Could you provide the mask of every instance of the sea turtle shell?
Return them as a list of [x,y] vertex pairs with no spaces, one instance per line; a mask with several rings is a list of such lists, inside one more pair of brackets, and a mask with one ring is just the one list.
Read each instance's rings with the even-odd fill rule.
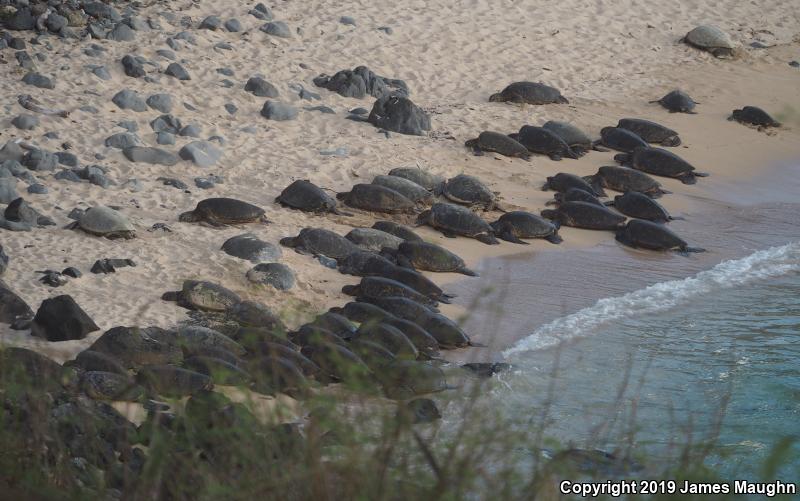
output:
[[441,231],[447,236],[460,235],[477,239],[482,242],[491,245],[499,243],[493,234],[493,230],[489,224],[467,208],[449,203],[435,203],[430,210],[421,213],[417,221],[421,224],[427,224]]
[[636,134],[648,143],[657,143],[666,146],[678,146],[682,143],[677,132],[662,125],[648,120],[632,118],[624,118],[619,120],[617,127],[628,130]]
[[716,57],[731,57],[734,53],[735,46],[729,35],[716,26],[712,25],[700,25],[687,33],[683,40],[686,43],[699,49],[705,50],[711,53]]
[[85,211],[78,222],[78,227],[86,232],[111,239],[116,238],[133,238],[136,234],[133,226],[124,215],[117,211],[108,207],[102,206],[95,206]]
[[295,248],[298,252],[311,254],[317,256],[325,256],[336,260],[344,258],[351,253],[361,250],[353,242],[329,230],[318,228],[305,228],[299,232],[298,237],[288,237],[280,240],[280,244],[289,247]]
[[556,103],[561,103],[568,104],[568,100],[562,96],[561,92],[557,89],[539,82],[534,82],[523,81],[511,83],[499,93],[493,94],[489,99],[490,102],[503,102],[524,103],[538,105]]
[[193,211],[186,212],[180,215],[179,220],[183,222],[196,222],[203,221],[213,224],[238,224],[255,222],[262,219],[265,213],[263,209],[252,204],[237,199],[227,198],[209,198],[199,202]]
[[444,181],[442,177],[419,168],[398,167],[391,170],[387,175],[401,177],[416,183],[429,191],[436,192]]
[[576,150],[586,151],[593,148],[593,141],[586,133],[574,125],[565,122],[555,121],[548,121],[541,127],[559,136],[571,149]]
[[352,187],[351,191],[337,194],[337,198],[343,201],[347,205],[351,207],[368,211],[387,213],[391,213],[412,212],[415,207],[415,203],[400,193],[392,189],[376,184],[357,184]]
[[496,207],[497,197],[485,184],[476,177],[464,174],[461,174],[446,181],[443,187],[443,193],[445,197],[454,202],[467,205],[479,205],[484,207],[485,209],[490,210]]
[[321,213],[330,212],[337,213],[337,203],[335,199],[323,190],[309,181],[305,180],[296,180],[283,190],[280,195],[276,198],[276,202],[288,207],[306,212]]
[[478,137],[465,142],[465,146],[481,151],[495,152],[508,157],[516,157],[526,159],[530,158],[530,153],[525,146],[503,133],[491,131],[485,131],[480,133]]
[[425,188],[410,180],[399,176],[383,175],[378,175],[373,179],[372,184],[383,186],[399,193],[415,203],[428,204],[433,202],[433,194]]

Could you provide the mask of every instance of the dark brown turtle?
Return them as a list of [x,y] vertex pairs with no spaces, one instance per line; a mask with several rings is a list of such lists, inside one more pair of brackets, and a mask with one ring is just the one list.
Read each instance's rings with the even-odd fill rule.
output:
[[450,200],[459,204],[474,206],[480,206],[487,210],[491,210],[497,208],[497,195],[493,192],[481,181],[476,177],[464,174],[460,174],[446,181],[443,186],[442,191],[443,195]]
[[309,382],[300,368],[293,360],[277,356],[266,356],[251,365],[250,370],[253,380],[252,391],[267,395],[274,395],[282,393],[301,398],[307,396]]
[[734,109],[729,119],[745,124],[757,126],[760,128],[779,127],[782,125],[762,109],[754,106],[746,106],[741,109]]
[[346,285],[342,288],[342,292],[349,295],[368,298],[383,297],[404,297],[425,305],[435,310],[438,303],[437,301],[397,281],[378,276],[367,276],[362,278],[358,285]]
[[137,376],[137,381],[144,387],[158,395],[168,397],[181,397],[191,395],[195,393],[212,389],[213,383],[210,377],[193,371],[168,365],[148,366],[141,368]]
[[494,236],[490,225],[470,210],[464,207],[446,203],[436,203],[428,210],[421,213],[417,220],[417,224],[426,224],[441,231],[446,237],[453,237],[460,235],[476,239],[486,244],[495,245],[499,243]]
[[381,383],[388,398],[399,400],[405,400],[420,395],[443,391],[448,389],[446,378],[442,369],[430,363],[424,362],[404,360],[397,360],[378,371],[376,375]]
[[408,320],[398,318],[391,316],[381,320],[380,323],[392,326],[404,334],[414,345],[417,349],[419,353],[427,357],[432,358],[439,356],[439,344],[434,337],[429,334],[426,330],[417,324]]
[[379,221],[373,224],[372,228],[394,235],[406,241],[422,241],[422,238],[420,237],[410,228],[401,224],[390,221]]
[[379,252],[384,248],[389,248],[396,249],[403,240],[403,239],[394,235],[372,228],[355,228],[345,235],[345,238],[357,245],[362,250],[374,252]]
[[322,327],[332,332],[343,339],[350,339],[355,332],[356,328],[347,318],[342,315],[330,312],[326,312],[319,315],[311,322],[311,325]]
[[269,222],[264,218],[265,211],[257,206],[240,200],[229,198],[209,198],[199,202],[194,210],[182,213],[179,217],[179,221],[184,222],[205,222],[211,225],[217,226],[258,222]]
[[328,343],[339,344],[343,346],[346,344],[344,339],[337,334],[322,326],[309,323],[301,326],[296,331],[289,333],[290,340],[300,346],[307,346],[322,343]]
[[590,193],[578,188],[572,187],[561,193],[554,193],[554,199],[547,202],[546,205],[549,206],[553,205],[557,206],[564,202],[578,201],[590,203],[601,206],[605,205],[597,197]]
[[413,212],[415,206],[414,202],[395,190],[380,185],[372,184],[357,184],[352,187],[351,191],[337,194],[337,198],[341,200],[347,205],[354,208],[375,212],[392,213]]
[[530,212],[520,211],[513,211],[502,215],[497,221],[491,224],[498,238],[520,244],[529,244],[521,238],[542,238],[547,240],[552,243],[557,244],[563,241],[557,232],[560,225],[558,222],[554,223]]
[[688,32],[680,41],[699,49],[707,51],[719,58],[734,57],[735,46],[729,35],[716,26],[712,25],[700,25]]
[[347,348],[337,344],[323,343],[313,345],[304,347],[301,352],[305,356],[320,367],[323,382],[334,380],[343,381],[362,381],[370,377],[371,371],[360,357]]
[[542,217],[557,221],[564,225],[578,228],[598,230],[616,230],[624,225],[626,218],[609,210],[605,207],[595,205],[590,203],[582,202],[567,202],[562,204],[555,210],[545,210],[541,212]]
[[549,156],[550,159],[558,161],[564,158],[578,159],[583,154],[573,150],[563,139],[551,131],[540,127],[526,125],[521,128],[517,134],[512,134],[511,137],[519,142],[532,152]]
[[130,375],[111,372],[97,371],[87,371],[81,375],[81,389],[91,398],[97,400],[128,401],[134,402],[139,400],[144,394],[144,389],[136,383]]
[[669,194],[670,192],[662,188],[660,184],[647,174],[638,170],[625,167],[611,166],[604,166],[599,168],[597,173],[592,176],[587,176],[586,180],[594,186],[607,188],[624,193],[628,191],[635,191],[644,193],[653,198],[658,198],[663,194]]
[[248,384],[252,377],[242,368],[225,360],[214,357],[202,355],[195,355],[184,360],[184,367],[199,373],[210,377],[215,384],[226,385],[235,385],[239,386]]
[[651,174],[661,176],[678,179],[685,184],[696,184],[696,177],[707,177],[707,173],[697,172],[693,166],[677,155],[669,151],[660,148],[648,147],[635,148],[631,153],[617,154],[614,159],[625,166]]
[[360,326],[354,337],[354,340],[362,339],[377,343],[389,350],[393,355],[399,359],[414,360],[418,357],[419,353],[415,345],[397,328],[385,323],[365,323]]
[[280,244],[284,246],[294,248],[298,253],[305,254],[310,254],[316,256],[324,256],[336,260],[341,259],[352,253],[360,250],[355,244],[343,237],[329,230],[317,228],[305,228],[299,232],[298,237],[287,237],[280,240]]
[[254,359],[257,361],[265,356],[285,359],[291,362],[300,369],[303,374],[307,376],[314,376],[319,373],[320,369],[318,366],[298,351],[281,344],[269,342],[265,342],[258,345],[258,350],[254,355]]
[[485,131],[480,133],[478,137],[465,141],[465,146],[474,150],[476,155],[485,152],[495,152],[508,157],[528,159],[531,156],[529,150],[522,144],[505,134],[492,131]]
[[412,181],[402,177],[386,175],[378,175],[373,179],[372,184],[383,186],[399,193],[415,203],[427,205],[433,202],[434,198],[432,193],[428,190]]
[[690,114],[697,114],[694,110],[696,104],[700,104],[695,101],[686,93],[680,90],[673,90],[658,100],[650,101],[650,103],[658,103],[665,108],[671,113],[676,113],[680,112]]
[[542,127],[558,136],[574,151],[580,153],[584,153],[594,148],[594,142],[589,136],[577,127],[569,123],[557,121],[547,121]]
[[676,250],[683,253],[694,252],[703,252],[706,250],[701,248],[689,247],[686,242],[664,226],[653,222],[639,219],[631,219],[626,226],[618,230],[616,236],[616,240],[625,245],[636,248],[642,248],[652,250]]
[[587,182],[584,178],[570,173],[559,173],[554,176],[547,177],[545,183],[542,187],[543,191],[551,190],[564,193],[571,188],[576,188],[598,197],[606,195],[602,188],[593,186]]
[[337,208],[337,203],[335,199],[320,188],[307,180],[296,180],[283,190],[279,196],[275,199],[276,202],[286,207],[312,213],[328,213],[341,214]]
[[397,317],[378,306],[370,303],[353,301],[347,303],[342,307],[333,307],[328,311],[340,314],[352,321],[361,323],[368,322],[377,322],[386,321]]
[[489,99],[490,102],[505,102],[522,103],[538,105],[555,103],[568,104],[568,100],[562,96],[561,92],[557,89],[539,82],[520,81],[512,83],[506,87],[499,93],[491,95]]
[[618,151],[629,152],[638,147],[644,147],[649,146],[647,142],[636,134],[626,129],[615,127],[604,127],[601,131],[601,137],[599,143],[607,147]]
[[384,367],[398,359],[394,353],[381,343],[372,340],[365,337],[360,337],[349,344],[348,348],[361,358],[368,367],[374,372],[379,372]]
[[401,177],[411,181],[434,193],[438,191],[444,180],[441,176],[436,175],[419,168],[399,167],[389,171],[388,175],[392,176]]
[[659,144],[663,146],[674,147],[678,146],[682,143],[677,132],[662,125],[648,120],[633,118],[623,118],[618,121],[617,128],[621,128],[633,132],[647,142]]
[[664,207],[650,197],[642,193],[635,191],[629,191],[621,195],[616,196],[611,204],[617,210],[628,217],[663,223],[676,219],[684,219],[682,218],[673,218]]
[[470,276],[478,276],[475,272],[467,268],[465,262],[460,257],[448,250],[435,244],[421,241],[408,241],[401,244],[398,248],[396,255],[396,260],[399,265],[426,271],[439,272],[450,272],[459,273]]

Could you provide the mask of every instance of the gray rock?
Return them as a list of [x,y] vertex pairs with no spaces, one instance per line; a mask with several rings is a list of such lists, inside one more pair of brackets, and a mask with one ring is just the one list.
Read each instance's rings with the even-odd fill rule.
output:
[[146,72],[142,63],[133,56],[131,55],[127,55],[122,58],[121,62],[123,66],[125,74],[130,77],[136,78],[140,78],[146,76]]
[[270,35],[283,38],[291,38],[291,32],[288,26],[285,22],[281,21],[272,21],[262,26],[260,30]]
[[171,133],[167,132],[156,132],[156,140],[157,144],[162,145],[175,145],[175,135]]
[[233,18],[228,20],[227,20],[224,25],[226,29],[230,32],[238,32],[242,31],[242,25],[237,19]]
[[226,103],[224,106],[227,112],[232,115],[236,113],[238,109],[234,104],[230,103]]
[[274,262],[279,260],[282,255],[281,248],[270,243],[261,240],[249,232],[229,239],[222,245],[222,250],[229,255],[256,263]]
[[124,20],[124,21],[129,27],[136,31],[150,31],[151,27],[149,23],[139,17],[135,16],[132,16]]
[[248,80],[245,86],[245,91],[249,92],[257,96],[274,98],[279,96],[279,93],[277,89],[274,85],[260,77],[254,76]]
[[116,22],[121,21],[122,18],[118,11],[112,6],[100,1],[94,1],[92,2],[87,2],[83,4],[83,9],[86,14],[101,19],[107,19]]
[[217,16],[212,15],[205,18],[201,23],[199,27],[200,29],[217,30],[222,26],[222,20]]
[[124,183],[124,187],[133,192],[140,192],[144,189],[144,185],[142,184],[140,180],[133,178],[134,179],[129,179]]
[[273,19],[274,17],[270,9],[262,3],[258,3],[253,9],[249,11],[250,14],[257,18],[261,20],[269,21]]
[[22,114],[12,119],[11,123],[17,128],[23,130],[31,130],[39,125],[39,121],[38,117],[31,115],[26,114]]
[[156,54],[169,60],[175,60],[176,56],[174,52],[170,50],[164,49],[160,49],[156,51]]
[[4,218],[8,221],[24,223],[31,225],[36,225],[41,215],[22,198],[18,198],[9,203],[4,212]]
[[38,171],[50,171],[54,170],[58,163],[57,157],[51,153],[38,149],[27,152],[22,160],[22,164],[31,170]]
[[140,140],[136,135],[129,133],[117,133],[105,139],[105,146],[120,149],[124,149],[129,147],[141,145],[142,144]]
[[375,74],[365,66],[359,66],[352,70],[341,70],[332,76],[322,74],[312,80],[317,87],[322,87],[346,97],[362,98],[368,95],[378,98],[382,98],[390,95],[407,96],[409,92],[407,84],[403,80],[392,79]]
[[27,189],[27,192],[31,194],[47,194],[48,190],[46,186],[40,183],[35,183],[30,185],[29,185]]
[[191,79],[187,71],[178,63],[170,63],[166,70],[165,69],[165,74],[172,76],[180,80],[189,80]]
[[425,135],[425,131],[431,130],[430,117],[409,99],[401,96],[390,96],[376,100],[368,119],[374,126],[389,131],[412,135]]
[[102,80],[109,80],[113,77],[105,66],[95,66],[92,70],[93,74]]
[[131,27],[127,24],[119,23],[107,34],[106,39],[114,41],[134,41],[136,37],[135,33]]
[[194,138],[200,137],[201,130],[198,125],[192,124],[188,124],[179,131],[179,135],[185,137],[196,137]]
[[179,152],[180,157],[185,160],[189,160],[201,167],[209,167],[215,164],[221,158],[222,152],[214,145],[207,141],[194,141],[184,146]]
[[82,339],[89,333],[100,329],[69,294],[52,298],[45,299],[42,303],[33,320],[31,331],[32,336],[44,338],[52,342]]
[[84,105],[78,108],[81,111],[92,114],[96,114],[100,111],[96,107],[89,105]]
[[153,120],[150,124],[152,128],[155,132],[168,132],[172,134],[178,134],[182,128],[181,120],[170,114],[166,114],[160,116]]
[[35,68],[35,64],[33,60],[26,51],[20,51],[15,53],[15,58],[17,59],[19,66],[23,68],[23,69],[32,70]]
[[34,314],[31,308],[26,304],[24,300],[11,290],[4,282],[0,281],[0,322],[10,324],[21,319],[29,319],[33,318]]
[[112,97],[112,102],[122,109],[130,109],[137,112],[142,112],[147,111],[148,107],[144,99],[135,91],[129,89],[125,89],[120,91]]
[[16,188],[17,180],[14,178],[0,178],[0,203],[7,204],[16,199],[19,198]]
[[796,68],[800,68],[800,62],[796,61],[798,60],[794,60],[788,63],[792,67]]
[[3,249],[2,245],[0,245],[0,275],[3,275],[8,266],[9,260],[9,258],[5,253]]
[[388,35],[392,35],[393,34],[393,30],[391,27],[385,26],[381,26],[383,27],[376,28],[380,31],[382,31],[384,32]]
[[320,105],[320,106],[309,107],[303,108],[309,111],[318,111],[324,114],[335,114],[335,111],[331,108],[327,106]]
[[68,19],[66,17],[62,16],[57,13],[51,13],[45,21],[45,25],[50,32],[56,33],[60,33],[63,28],[67,27],[68,23]]
[[296,280],[293,272],[287,265],[280,263],[260,263],[248,271],[246,275],[247,279],[254,283],[271,286],[278,290],[288,290],[294,287]]
[[27,84],[40,88],[47,89],[54,89],[55,87],[53,80],[45,76],[35,72],[30,72],[23,77],[22,81]]
[[217,68],[216,71],[218,73],[227,76],[234,76],[234,72],[232,69],[228,68]]
[[288,104],[275,101],[267,101],[264,105],[261,111],[261,115],[266,118],[271,120],[282,121],[293,120],[297,118],[298,110],[294,107]]
[[32,230],[32,226],[30,224],[21,222],[15,222],[9,221],[2,217],[0,217],[0,228],[10,231],[21,232],[27,232]]
[[342,16],[340,19],[340,23],[346,25],[356,26],[356,22],[354,18],[349,16]]
[[204,177],[198,177],[194,179],[194,181],[196,186],[201,189],[210,189],[215,187],[216,183],[212,179]]
[[171,94],[161,93],[151,95],[147,98],[146,103],[149,107],[166,114],[168,114],[172,111],[173,105]]
[[91,184],[102,187],[102,188],[106,188],[112,184],[111,180],[107,177],[105,172],[98,166],[92,165],[84,168],[81,174],[83,178],[88,180]]
[[133,133],[138,131],[138,123],[134,121],[128,120],[124,120],[126,121],[121,121],[117,123],[117,126],[127,130],[129,132]]
[[79,163],[78,159],[76,155],[72,153],[64,151],[61,151],[54,153],[57,159],[59,164],[64,165],[70,167],[77,167]]
[[77,173],[70,169],[63,169],[54,175],[55,180],[63,180],[71,182],[80,183],[82,180],[80,176]]
[[225,50],[233,50],[233,45],[227,42],[219,42],[214,45],[215,50],[216,49]]
[[12,37],[8,42],[8,46],[13,49],[18,50],[22,50],[26,49],[26,44],[24,39],[16,37]]
[[25,31],[34,30],[35,26],[35,20],[29,8],[20,8],[11,16],[3,21],[4,27],[7,29],[17,31]]
[[159,177],[155,180],[162,182],[164,186],[170,186],[179,189],[184,190],[188,189],[188,185],[182,181],[175,178]]
[[145,163],[169,166],[172,166],[178,163],[179,159],[176,155],[167,151],[158,148],[150,147],[135,146],[123,149],[123,153],[128,160],[139,163]]

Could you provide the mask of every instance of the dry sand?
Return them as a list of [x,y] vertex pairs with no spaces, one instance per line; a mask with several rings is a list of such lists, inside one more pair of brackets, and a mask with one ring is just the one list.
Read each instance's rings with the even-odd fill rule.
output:
[[[678,130],[685,145],[675,151],[711,176],[692,186],[659,179],[674,194],[660,200],[674,214],[692,218],[695,197],[745,196],[749,182],[769,162],[800,157],[800,70],[787,64],[800,56],[800,14],[792,1],[706,3],[684,0],[665,5],[651,0],[534,2],[418,0],[397,5],[356,0],[339,2],[283,2],[272,5],[276,18],[303,32],[284,40],[257,31],[263,22],[248,15],[249,1],[152,3],[139,15],[159,19],[165,32],[139,33],[135,42],[96,41],[109,51],[100,61],[82,53],[87,44],[54,39],[46,61],[36,63],[41,73],[56,76],[55,90],[36,89],[20,82],[23,72],[12,63],[2,66],[2,141],[20,137],[52,151],[67,140],[83,164],[102,163],[119,185],[107,189],[43,178],[51,193],[25,196],[34,207],[55,219],[59,226],[25,233],[1,232],[0,241],[12,261],[3,279],[35,309],[47,297],[69,293],[102,329],[79,342],[43,343],[1,325],[0,339],[10,344],[33,345],[62,360],[87,346],[105,330],[115,325],[172,326],[187,318],[185,310],[159,299],[164,291],[178,289],[184,279],[210,279],[282,313],[293,327],[319,312],[350,300],[339,289],[358,280],[321,266],[316,260],[284,248],[283,261],[297,272],[297,287],[288,293],[253,287],[244,277],[251,264],[219,251],[224,240],[247,231],[273,243],[310,225],[346,233],[353,226],[370,226],[377,217],[312,216],[278,207],[273,198],[294,179],[306,179],[338,192],[396,167],[417,165],[447,177],[463,172],[480,177],[502,194],[505,204],[538,212],[552,195],[539,190],[545,178],[563,170],[586,176],[611,162],[612,153],[591,153],[581,159],[556,162],[536,155],[530,162],[493,155],[475,157],[462,143],[486,129],[508,132],[551,119],[570,121],[592,134],[624,117],[648,118]],[[217,134],[227,139],[220,163],[204,170],[184,161],[173,167],[133,164],[103,142],[121,120],[135,120],[146,144],[156,146],[149,122],[161,113],[154,110],[141,113],[116,108],[110,98],[125,87],[146,95],[169,92],[177,103],[172,114],[201,126],[204,138]],[[432,114],[433,133],[428,137],[379,134],[372,126],[343,119],[349,108],[371,107],[374,99],[349,99],[313,86],[312,78],[363,64],[382,76],[406,80],[413,100]],[[241,19],[245,32],[192,30],[198,43],[176,52],[193,79],[182,83],[163,74],[156,84],[126,77],[118,60],[130,52],[167,64],[154,53],[182,28],[158,15],[167,8],[198,22],[210,14]],[[217,229],[177,222],[177,215],[208,196],[233,196],[263,206],[272,224]],[[64,229],[71,208],[116,204],[137,226],[137,239],[111,241]],[[271,122],[258,115],[264,100],[243,91],[245,81],[258,72],[279,88],[282,100],[300,106],[326,104],[338,111],[333,116],[303,110],[294,122]],[[569,105],[525,106],[487,102],[488,96],[516,80],[542,81],[557,87],[571,100]],[[690,28],[708,22],[717,24],[748,50],[737,60],[721,60],[677,42]],[[505,242],[492,248],[471,239],[449,239],[423,228],[422,235],[457,252],[475,266],[482,257],[543,250],[552,244],[536,241],[526,248]],[[41,116],[41,126],[28,134],[8,124],[21,111],[15,96],[29,92],[47,105],[75,110],[68,119]],[[770,135],[726,120],[732,109],[750,104],[763,107],[787,124]],[[676,88],[684,89],[700,103],[697,115],[671,114],[649,102]],[[85,275],[56,290],[39,283],[35,270],[77,266]],[[564,248],[590,246],[613,238],[609,233],[564,229]],[[139,266],[104,276],[87,273],[93,262],[100,258],[133,258]],[[207,192],[192,186],[194,176],[223,175],[226,182]],[[288,86],[294,82],[322,95],[322,102],[301,101]],[[158,176],[177,177],[191,185],[190,194],[160,184]],[[102,82],[85,67],[90,64],[107,64],[113,78]],[[221,88],[221,66],[234,70],[234,88]],[[320,150],[347,147],[346,158],[319,155]],[[121,184],[134,177],[146,187],[133,193]],[[159,221],[172,226],[173,233],[145,231]],[[462,278],[449,273],[429,276],[442,283]],[[232,52],[211,48],[220,40],[232,43]],[[356,18],[356,27],[339,24],[342,14]],[[757,39],[774,48],[750,49],[748,45]],[[233,102],[240,110],[232,117],[222,106]],[[97,107],[97,115],[76,110],[85,104]],[[46,131],[59,132],[58,141],[41,137]],[[445,313],[462,313],[460,306],[449,306]],[[393,35],[376,30],[390,25]],[[174,151],[190,138],[179,138]]]

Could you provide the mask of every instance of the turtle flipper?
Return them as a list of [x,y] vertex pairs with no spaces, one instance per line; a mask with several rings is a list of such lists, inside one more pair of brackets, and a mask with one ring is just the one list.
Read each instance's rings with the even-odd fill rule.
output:
[[460,273],[469,276],[475,277],[480,276],[476,272],[468,268],[464,267],[463,267],[458,270],[455,272]]
[[553,234],[546,236],[544,239],[553,244],[559,244],[563,242],[563,238],[559,235],[557,233],[553,233]]
[[629,239],[626,235],[624,231],[618,231],[615,236],[615,239],[619,242],[624,245],[632,248],[636,248],[636,246],[634,242]]
[[677,216],[669,216],[668,219],[669,220],[671,221],[676,220],[687,220],[683,217]]
[[709,177],[710,174],[705,172],[701,172],[693,171],[693,175],[697,177]]
[[556,153],[549,155],[549,158],[554,161],[558,161],[562,160],[562,156],[560,154]]
[[488,245],[497,245],[500,243],[499,242],[495,236],[487,233],[485,234],[481,234],[476,236],[475,238],[479,241]]
[[706,252],[706,249],[698,247],[692,247],[688,246],[681,249],[682,254],[683,253],[699,253]]
[[286,247],[295,248],[298,244],[297,239],[294,237],[286,237],[279,240],[279,244]]
[[522,240],[517,237],[509,231],[505,231],[497,234],[497,237],[503,240],[518,244],[529,245],[529,243]]
[[683,176],[678,179],[684,184],[691,185],[697,184],[696,183],[696,178],[695,174],[691,173],[688,174]]

